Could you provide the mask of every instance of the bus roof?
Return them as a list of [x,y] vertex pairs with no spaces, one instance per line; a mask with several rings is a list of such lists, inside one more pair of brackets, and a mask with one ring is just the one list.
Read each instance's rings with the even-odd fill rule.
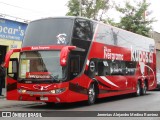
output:
[[119,30],[127,32],[134,35],[134,36],[138,36],[141,37],[139,36],[143,37],[148,40],[155,40],[153,39],[148,37],[135,33],[134,33],[130,31],[128,31],[124,29],[113,26],[109,24],[104,23],[99,21],[94,20],[83,17],[77,16],[60,16],[56,17],[49,17],[35,20],[31,21],[31,22],[35,22],[41,20],[53,19],[57,18],[61,18],[64,19],[62,18],[66,19],[64,18],[73,19],[79,18],[91,21],[98,24],[102,24],[107,26],[111,28],[115,28]]
[[66,19],[64,18],[73,19],[79,18],[84,19],[98,23],[100,22],[94,20],[83,17],[77,16],[59,16],[57,17],[50,17],[38,19],[32,21],[29,23],[41,20],[50,19],[61,18],[64,19],[62,18]]

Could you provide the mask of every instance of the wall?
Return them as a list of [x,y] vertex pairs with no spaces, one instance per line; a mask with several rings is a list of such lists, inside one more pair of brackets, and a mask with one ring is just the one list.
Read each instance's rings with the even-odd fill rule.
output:
[[151,33],[151,37],[155,40],[156,45],[156,49],[157,53],[156,52],[157,56],[157,70],[159,70],[160,72],[160,33],[154,31]]
[[[24,37],[25,32],[27,25],[28,24],[19,22],[6,19],[2,18],[0,18],[0,46],[5,46],[7,47],[7,51],[8,51],[15,48],[21,48],[22,41]],[[16,54],[11,57],[18,57],[18,54]]]

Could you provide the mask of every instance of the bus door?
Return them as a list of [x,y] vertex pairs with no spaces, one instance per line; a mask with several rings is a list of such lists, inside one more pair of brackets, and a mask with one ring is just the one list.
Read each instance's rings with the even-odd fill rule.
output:
[[7,90],[6,88],[7,91],[6,92],[8,101],[9,100],[18,100],[18,96],[17,85],[18,71],[18,59],[16,58],[11,58],[9,62],[9,65],[7,69],[7,77],[6,75],[7,83]]

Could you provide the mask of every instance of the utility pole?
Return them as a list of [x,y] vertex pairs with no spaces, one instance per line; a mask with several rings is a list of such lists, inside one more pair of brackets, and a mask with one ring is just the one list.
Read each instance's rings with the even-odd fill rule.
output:
[[79,16],[82,16],[82,0],[79,0]]
[[[143,15],[144,19],[144,23],[146,19],[146,9],[144,12],[144,17]],[[146,0],[143,0],[143,3],[146,4]]]

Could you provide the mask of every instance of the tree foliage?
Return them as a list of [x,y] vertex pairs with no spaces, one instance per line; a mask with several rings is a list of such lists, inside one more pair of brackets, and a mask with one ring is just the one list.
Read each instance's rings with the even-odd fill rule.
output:
[[154,18],[150,19],[146,18],[146,12],[150,4],[145,2],[145,0],[138,2],[137,1],[135,6],[134,6],[128,1],[125,2],[125,7],[121,7],[117,5],[116,6],[116,10],[120,12],[121,14],[122,12],[123,17],[121,17],[120,23],[115,24],[113,21],[109,21],[111,24],[126,30],[139,34],[146,36],[149,36],[149,33],[152,28],[151,27],[151,23],[155,22],[155,19]]
[[[114,7],[110,5],[109,0],[69,0],[68,4],[67,5],[69,9],[68,13],[65,15],[74,16],[80,16],[80,12],[81,14],[81,16],[84,17],[90,18],[96,20],[102,21],[106,23],[108,23],[112,25],[129,31],[146,36],[149,36],[149,33],[152,28],[151,25],[156,20],[153,18],[149,19],[148,16],[150,15],[148,15],[146,20],[146,11],[148,11],[148,8],[150,4],[145,1],[147,0],[143,0],[137,1],[139,2],[134,1],[134,5],[129,2],[129,0],[126,1],[124,7],[119,6],[121,5],[116,5],[116,2],[115,5],[116,11],[120,12],[122,15],[119,23],[115,23],[113,19],[109,18],[109,17],[105,19],[103,18],[107,17],[107,12],[109,8]],[[80,5],[81,2],[81,7]],[[103,16],[106,15],[105,17]]]
[[[108,9],[109,9],[109,0],[69,0],[68,4],[67,5],[69,9],[68,13],[65,15],[74,16],[80,16],[80,10],[81,12],[81,16],[84,17],[90,18],[95,20],[99,20],[102,21],[103,19],[103,15],[105,15],[106,14]],[[81,6],[80,4],[81,2]]]

